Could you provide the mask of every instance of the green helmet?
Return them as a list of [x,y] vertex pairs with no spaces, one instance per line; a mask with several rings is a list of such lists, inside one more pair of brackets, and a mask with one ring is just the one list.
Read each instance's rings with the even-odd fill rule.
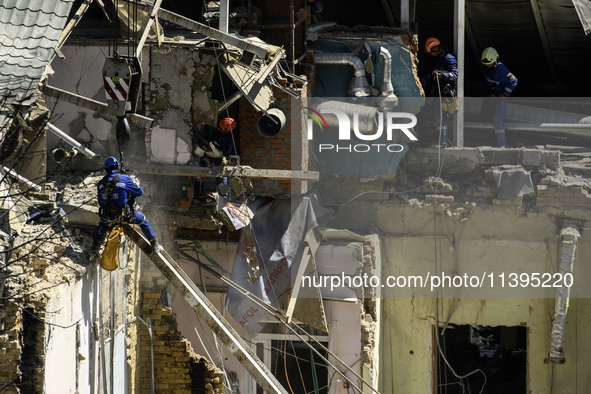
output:
[[486,65],[494,64],[497,65],[499,56],[496,50],[492,47],[487,47],[487,48],[483,50],[481,57],[481,62]]

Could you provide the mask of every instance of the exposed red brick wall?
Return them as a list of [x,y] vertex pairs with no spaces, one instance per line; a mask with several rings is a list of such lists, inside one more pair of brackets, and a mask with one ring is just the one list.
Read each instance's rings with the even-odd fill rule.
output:
[[153,333],[152,340],[145,325],[141,324],[140,335],[139,383],[141,392],[149,392],[151,377],[151,365],[150,344],[152,344],[154,353],[154,371],[155,389],[157,393],[189,393],[221,394],[223,390],[223,372],[210,362],[195,353],[189,341],[178,332],[176,319],[171,310],[163,305],[162,290],[166,281],[161,274],[151,262],[144,262],[142,278],[142,303],[141,312],[144,320],[150,317]]
[[[240,142],[240,161],[242,165],[246,165],[258,169],[299,170],[307,168],[307,157],[297,154],[292,157],[292,142],[297,148],[297,153],[301,151],[304,120],[303,122],[302,103],[306,97],[306,89],[302,88],[300,93],[303,99],[292,101],[291,97],[279,89],[274,89],[275,107],[283,111],[286,116],[286,123],[283,130],[273,137],[263,137],[257,130],[257,122],[263,113],[257,111],[245,98],[239,102]],[[283,180],[278,183],[284,193],[291,193],[291,181]],[[265,192],[262,182],[253,180],[254,192]]]
[[[297,59],[306,52],[305,31],[305,26],[306,22],[301,23],[292,29],[290,23],[290,6],[293,0],[276,0],[272,1],[265,1],[263,9],[263,24],[265,28],[261,33],[261,38],[267,43],[283,47],[287,52],[287,59],[292,60],[292,30],[294,31],[293,40],[293,46],[294,50],[293,59]],[[306,2],[303,0],[293,2],[294,23],[297,23],[299,19],[305,16]]]

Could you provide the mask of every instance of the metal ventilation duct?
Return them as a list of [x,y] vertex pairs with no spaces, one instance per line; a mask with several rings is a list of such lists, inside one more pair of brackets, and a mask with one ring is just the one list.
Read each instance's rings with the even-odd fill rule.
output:
[[365,66],[362,60],[356,55],[349,53],[314,53],[314,60],[315,64],[324,65],[343,65],[352,67],[354,71],[354,75],[349,84],[346,95],[349,97],[365,97],[370,96],[370,91],[368,82],[366,76]]

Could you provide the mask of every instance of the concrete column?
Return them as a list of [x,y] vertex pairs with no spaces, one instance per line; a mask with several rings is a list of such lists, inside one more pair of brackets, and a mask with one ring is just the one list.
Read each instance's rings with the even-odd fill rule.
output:
[[410,0],[401,0],[401,7],[400,26],[403,31],[407,31],[410,30],[410,25],[409,21],[410,15],[410,5],[409,7]]
[[465,43],[465,0],[454,0],[454,37],[459,74],[456,85],[458,101],[458,109],[456,115],[456,123],[453,132],[453,140],[456,147],[464,147],[464,85],[465,63],[465,53],[464,49]]
[[220,11],[219,30],[223,32],[224,33],[228,33],[229,21],[229,0],[221,0],[220,3]]

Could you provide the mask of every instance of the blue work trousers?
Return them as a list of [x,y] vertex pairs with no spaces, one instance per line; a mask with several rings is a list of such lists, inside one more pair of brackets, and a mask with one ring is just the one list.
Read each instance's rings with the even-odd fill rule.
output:
[[501,98],[494,98],[493,103],[494,103],[493,112],[493,125],[495,130],[505,130],[505,123],[504,123],[507,112],[507,108],[506,103],[507,99],[503,97]]
[[[133,211],[131,217],[126,217],[123,219],[123,223],[134,224],[138,225],[144,235],[148,240],[152,240],[156,235],[150,224],[148,220],[143,213],[137,211]],[[93,238],[99,241],[103,240],[106,234],[110,229],[113,224],[113,219],[109,220],[109,217],[100,217],[99,222],[92,235]]]

